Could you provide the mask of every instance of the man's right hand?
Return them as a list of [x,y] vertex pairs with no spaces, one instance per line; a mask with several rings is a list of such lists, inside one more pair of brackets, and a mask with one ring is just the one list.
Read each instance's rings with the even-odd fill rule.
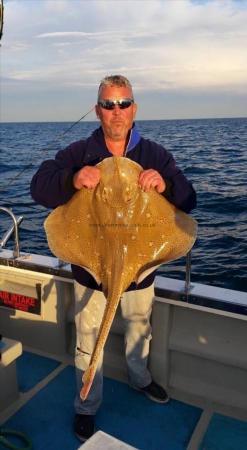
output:
[[74,174],[73,179],[73,184],[75,188],[79,190],[83,187],[87,188],[92,189],[96,187],[100,180],[100,171],[97,167],[91,166],[86,166],[84,167]]

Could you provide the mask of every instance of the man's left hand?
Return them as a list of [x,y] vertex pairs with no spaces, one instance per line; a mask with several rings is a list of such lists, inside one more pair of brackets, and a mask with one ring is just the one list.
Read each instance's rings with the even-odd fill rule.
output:
[[146,192],[150,190],[151,188],[155,188],[158,193],[160,193],[164,192],[166,188],[166,184],[159,172],[153,169],[148,169],[141,172],[139,178],[139,184],[142,189]]

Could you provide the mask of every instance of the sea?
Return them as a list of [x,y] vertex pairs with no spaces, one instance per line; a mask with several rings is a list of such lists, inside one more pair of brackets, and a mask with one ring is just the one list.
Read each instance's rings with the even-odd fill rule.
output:
[[[247,192],[246,188],[247,174],[247,118],[229,118],[225,119],[167,120],[137,121],[137,126],[142,136],[159,143],[172,153],[178,165],[193,184],[197,194],[198,206],[191,214],[198,222],[198,237],[192,251],[191,281],[242,291],[246,291],[247,255],[246,241],[247,235]],[[99,126],[97,122],[81,122],[75,124],[66,122],[36,123],[1,123],[0,128],[1,133],[0,144],[0,206],[11,207],[16,216],[23,215],[24,219],[20,226],[20,244],[22,252],[50,255],[43,227],[43,222],[50,211],[32,201],[29,190],[31,178],[43,160],[54,158],[57,151],[64,148],[72,142],[89,136]],[[158,271],[159,275],[182,280],[185,279],[185,257],[180,260],[161,266]],[[10,220],[6,214],[0,213],[0,240],[10,224]],[[9,241],[6,248],[13,249],[13,242]]]

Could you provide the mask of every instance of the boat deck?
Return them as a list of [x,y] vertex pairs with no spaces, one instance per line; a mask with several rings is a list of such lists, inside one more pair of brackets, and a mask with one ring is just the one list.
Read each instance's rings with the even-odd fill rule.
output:
[[[124,332],[121,316],[117,314],[105,350],[105,369],[104,400],[96,418],[96,429],[140,450],[242,450],[247,448],[247,399],[246,376],[247,363],[246,348],[247,330],[246,326],[247,298],[245,293],[218,288],[194,283],[191,287],[189,297],[185,299],[184,282],[157,276],[156,281],[156,294],[152,317],[153,334],[149,364],[155,380],[168,388],[171,401],[165,405],[154,403],[127,385],[126,366],[123,348]],[[0,326],[4,339],[14,340],[17,348],[12,358],[6,356],[6,345],[3,353],[0,389],[0,398],[3,411],[0,411],[0,426],[25,433],[32,441],[34,450],[78,450],[81,445],[73,433],[75,379],[72,355],[75,343],[75,333],[73,303],[73,282],[69,268],[53,258],[37,255],[24,255],[17,260],[12,258],[12,252],[3,251],[0,258],[0,275],[2,298],[0,305]],[[18,307],[18,298],[34,301],[35,310]],[[16,358],[18,381],[20,396],[17,389],[13,358]],[[0,450],[7,450],[2,444],[0,432]],[[104,447],[116,450],[120,447]],[[15,382],[11,384],[11,376]]]
[[[212,404],[204,410],[197,406],[172,398],[169,403],[165,405],[154,403],[124,383],[105,377],[104,384],[104,397],[102,405],[96,417],[96,430],[100,430],[138,449],[147,450],[182,450],[186,449],[207,450],[242,450],[247,447],[247,422],[231,418],[214,412]],[[68,362],[59,361],[46,356],[25,350],[17,360],[17,370],[20,394],[20,399],[0,416],[3,428],[7,428],[23,432],[32,440],[34,450],[59,450],[64,449],[77,450],[81,444],[74,435],[72,426],[74,413],[73,404],[75,392],[75,378],[73,365]],[[0,444],[0,450],[6,448]]]

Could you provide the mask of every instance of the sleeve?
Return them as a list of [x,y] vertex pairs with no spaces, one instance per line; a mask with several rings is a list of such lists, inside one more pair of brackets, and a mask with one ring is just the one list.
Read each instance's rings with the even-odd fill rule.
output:
[[166,189],[162,195],[169,201],[173,204],[178,208],[187,213],[196,207],[196,193],[193,187],[191,182],[187,179],[181,170],[176,164],[175,160],[171,153],[167,151],[161,146],[159,146],[158,157],[158,164],[157,169],[165,181],[167,186]]
[[[83,160],[83,141],[79,141],[79,142],[72,144],[64,150],[58,152],[54,160],[47,160],[43,162],[32,179],[30,189],[32,198],[38,203],[49,208],[54,208],[67,202],[73,195],[76,191],[73,185],[73,174],[83,166],[77,159]],[[77,158],[79,154],[81,157]]]

